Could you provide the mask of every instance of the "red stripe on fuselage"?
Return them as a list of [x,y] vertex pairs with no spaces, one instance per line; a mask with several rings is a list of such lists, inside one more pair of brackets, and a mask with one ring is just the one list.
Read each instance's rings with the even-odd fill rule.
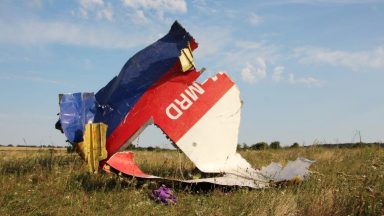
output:
[[[216,80],[212,79],[208,79],[204,84],[197,84],[204,90],[204,94],[196,93],[197,98],[191,98],[185,91],[197,78],[201,74],[195,71],[191,71],[184,73],[179,72],[180,65],[176,64],[166,75],[149,89],[139,100],[126,117],[112,133],[107,140],[107,149],[109,157],[118,151],[125,143],[132,136],[147,122],[152,118],[155,124],[159,126],[168,136],[172,141],[176,142],[204,115],[213,105],[217,103],[220,99],[234,84],[226,74],[218,74]],[[172,103],[180,109],[183,113],[176,119],[171,119],[166,113],[166,109]],[[174,100],[182,101],[182,93],[190,99],[192,103],[187,109],[183,110]]]
[[[195,83],[198,85],[204,90],[204,93],[200,94],[197,93],[197,98],[195,102],[186,92],[187,87],[184,86],[179,88],[177,92],[175,92],[167,98],[167,100],[162,103],[157,114],[154,118],[155,123],[176,143],[186,132],[208,112],[223,96],[234,84],[229,78],[226,74],[217,74],[217,80],[214,81],[212,78],[208,79],[205,83],[201,84]],[[181,116],[175,120],[171,119],[165,112],[170,103],[176,104],[182,112]],[[182,99],[181,95],[182,93],[188,98],[192,101],[192,105],[186,110],[182,110],[175,101],[175,99],[180,100]]]
[[195,71],[191,71],[184,73],[180,73],[180,63],[178,62],[157,82],[145,92],[135,105],[126,116],[124,120],[120,123],[107,139],[106,148],[107,148],[108,156],[109,157],[115,153],[125,144],[127,140],[135,134],[141,127],[153,117],[158,110],[159,104],[163,98],[160,96],[156,96],[161,92],[166,91],[173,92],[175,89],[168,89],[171,82],[177,83],[182,86],[187,86],[197,79],[200,74]]

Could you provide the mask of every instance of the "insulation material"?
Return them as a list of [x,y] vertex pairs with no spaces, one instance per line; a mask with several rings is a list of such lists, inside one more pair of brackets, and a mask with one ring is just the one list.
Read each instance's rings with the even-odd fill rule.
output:
[[191,69],[195,67],[193,59],[193,56],[192,51],[188,43],[188,47],[181,50],[181,55],[180,53],[179,59],[181,66],[183,72],[189,71]]
[[314,164],[314,161],[299,157],[294,161],[289,161],[287,165],[284,167],[277,163],[272,163],[268,166],[264,168],[261,170],[261,174],[271,179],[276,182],[292,180],[293,179],[298,178],[302,180],[309,175],[309,171],[308,169],[313,162]]
[[107,125],[100,123],[90,123],[85,125],[84,141],[78,144],[78,151],[80,151],[80,154],[83,154],[84,158],[88,165],[89,171],[93,173],[98,171],[99,166],[99,162],[107,158],[106,143],[105,134],[106,136]]

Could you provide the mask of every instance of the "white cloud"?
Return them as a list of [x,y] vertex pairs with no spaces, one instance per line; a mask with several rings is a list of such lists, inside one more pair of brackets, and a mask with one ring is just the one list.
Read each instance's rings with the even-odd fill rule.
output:
[[142,10],[136,10],[129,14],[128,15],[133,23],[138,24],[142,24],[147,23],[149,22],[148,18],[147,18]]
[[133,23],[137,24],[141,24],[148,23],[153,20],[154,22],[161,21],[166,21],[167,19],[166,14],[169,13],[179,13],[179,14],[187,12],[187,4],[185,0],[122,0],[123,5],[128,12],[128,16],[132,21]]
[[111,5],[112,4],[108,4],[107,6],[97,12],[97,17],[101,19],[104,18],[108,20],[108,21],[112,21],[113,20],[114,12],[113,14],[113,9]]
[[267,73],[267,67],[266,62],[265,60],[261,58],[257,58],[254,64],[247,62],[245,67],[241,70],[241,76],[243,80],[244,81],[252,84],[257,82],[257,81],[265,78]]
[[250,15],[248,21],[253,25],[257,25],[261,23],[262,22],[262,18],[259,16],[253,13],[253,14]]
[[84,8],[88,9],[94,7],[100,6],[104,6],[104,1],[102,0],[80,0],[80,5]]
[[277,46],[273,44],[270,44],[264,41],[259,42],[253,41],[237,41],[236,40],[235,45],[236,50],[232,53],[232,57],[236,57],[237,55],[237,60],[240,60],[248,57],[252,57],[257,56],[267,60],[271,63],[275,63],[280,57],[279,51]]
[[292,84],[304,84],[308,86],[308,87],[315,86],[313,85],[319,86],[321,84],[320,80],[316,79],[312,77],[303,77],[297,78],[293,75],[295,74],[290,73],[288,79],[288,81]]
[[247,63],[247,65],[242,69],[241,74],[242,79],[246,82],[250,83],[254,83],[256,80],[256,78],[254,74],[253,73],[254,68],[253,67],[251,64]]
[[187,4],[185,0],[123,0],[123,4],[128,7],[136,9],[149,10],[160,11],[164,12],[183,13],[187,12]]
[[78,12],[73,11],[71,12],[72,16],[79,16],[83,18],[88,18],[88,11],[86,9],[82,8],[81,7],[78,11]]
[[[266,77],[267,73],[267,65],[275,65],[280,56],[278,49],[275,45],[264,42],[246,41],[235,41],[230,29],[218,29],[219,34],[212,34],[212,32],[216,32],[217,26],[215,30],[209,29],[207,31],[203,31],[203,36],[200,35],[202,40],[206,40],[206,38],[212,38],[206,44],[200,43],[202,48],[204,48],[209,55],[210,60],[207,66],[207,68],[218,70],[232,71],[239,71],[239,74],[244,81],[252,84]],[[198,48],[195,56],[200,56]],[[196,38],[199,43],[200,39]],[[208,36],[204,38],[204,34]],[[225,49],[225,53],[221,51]],[[225,34],[223,35],[223,30]]]
[[72,11],[72,15],[73,15],[88,19],[88,18],[95,17],[99,19],[104,19],[104,18],[109,21],[112,21],[114,16],[113,9],[112,5],[110,3],[106,4],[105,4],[104,0],[79,0],[80,8],[76,11]]
[[341,66],[357,71],[362,71],[380,69],[384,69],[384,46],[381,46],[369,51],[350,52],[346,51],[334,50],[327,49],[315,47],[305,47],[299,48],[295,50],[295,55],[301,63],[313,64],[314,63],[325,64],[333,66]]
[[277,5],[294,4],[301,4],[320,5],[336,5],[334,4],[341,5],[362,4],[380,3],[384,3],[383,2],[382,0],[276,0],[274,1],[269,1],[265,4]]
[[[192,0],[192,3],[193,5],[198,11],[203,13],[207,15],[212,15],[218,12],[217,8],[215,7],[210,6],[207,2],[207,0]],[[216,3],[211,1],[210,1],[210,3]]]
[[192,3],[195,7],[200,8],[204,8],[208,7],[207,0],[192,0]]
[[283,79],[283,75],[284,67],[282,66],[276,66],[273,70],[272,75],[272,79],[277,82],[278,82]]
[[[299,77],[295,77],[292,73],[286,76],[284,74],[285,67],[278,63],[282,58],[282,57],[279,51],[279,47],[273,44],[268,43],[264,41],[259,42],[255,41],[236,41],[232,47],[226,48],[228,50],[220,59],[221,65],[225,65],[227,69],[240,71],[241,79],[248,83],[253,84],[267,77],[267,66],[269,65],[274,66],[271,72],[271,79],[276,82],[286,81],[292,84],[302,84],[308,86],[321,86],[321,81],[311,76]],[[225,45],[230,44],[231,34],[229,34],[223,38],[226,38],[227,43],[222,43],[218,46],[218,50],[225,48]],[[219,39],[218,39],[218,41],[224,41]]]
[[[205,26],[191,25],[191,28],[186,28],[195,38],[199,45],[199,47],[196,51],[196,58],[203,58],[207,57],[211,58],[214,56],[220,55],[222,50],[230,43],[232,38],[230,29],[222,28],[215,26]],[[215,32],[220,32],[220,34],[215,34]]]
[[2,33],[0,35],[0,43],[10,43],[20,45],[58,44],[74,45],[78,46],[102,48],[117,48],[124,49],[139,45],[147,41],[150,36],[146,35],[141,35],[141,33],[130,33],[130,37],[127,39],[127,34],[118,29],[107,26],[96,26],[75,24],[67,22],[52,22],[40,20],[15,20],[11,22],[5,22],[0,20],[0,29],[2,29]]
[[263,47],[267,47],[264,45],[266,44],[262,42],[248,41],[237,41],[236,40],[235,45],[237,48],[246,49],[262,49]]

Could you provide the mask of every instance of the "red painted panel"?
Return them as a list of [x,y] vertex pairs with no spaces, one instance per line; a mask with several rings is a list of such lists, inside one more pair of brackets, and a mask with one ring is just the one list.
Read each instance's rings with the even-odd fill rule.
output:
[[[144,94],[135,106],[112,134],[107,138],[107,149],[109,157],[119,150],[129,138],[133,136],[146,122],[152,118],[155,124],[159,126],[169,137],[172,141],[176,142],[204,115],[213,105],[217,103],[220,99],[234,84],[226,74],[218,74],[216,80],[210,78],[203,84],[194,83],[200,74],[193,70],[183,74],[174,70],[180,66],[176,64],[169,73]],[[176,119],[171,119],[165,112],[170,105],[179,109],[183,113]],[[192,98],[186,91],[191,84],[194,88],[203,89],[204,93],[195,92],[196,97]],[[180,106],[176,100],[182,101],[183,97],[188,101]],[[175,108],[172,112],[175,113]],[[184,107],[188,109],[183,110]],[[184,94],[182,98],[181,94]]]
[[110,165],[113,168],[125,174],[137,177],[144,178],[153,178],[154,176],[146,174],[140,170],[138,166],[136,164],[133,159],[133,152],[119,152],[115,154],[106,162],[106,163]]

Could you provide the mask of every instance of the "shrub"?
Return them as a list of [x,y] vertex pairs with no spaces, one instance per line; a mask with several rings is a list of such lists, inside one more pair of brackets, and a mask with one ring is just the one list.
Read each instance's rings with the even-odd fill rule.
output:
[[278,141],[273,141],[275,142],[271,142],[270,147],[272,149],[277,149],[282,148],[280,146],[280,142]]
[[263,150],[268,148],[268,144],[265,142],[259,142],[255,144],[250,147],[251,149],[258,150]]

